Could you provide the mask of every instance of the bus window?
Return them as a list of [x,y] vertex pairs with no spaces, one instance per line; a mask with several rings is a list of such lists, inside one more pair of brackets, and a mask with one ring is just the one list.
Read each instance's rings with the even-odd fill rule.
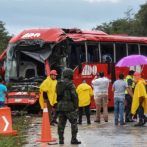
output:
[[128,55],[139,54],[138,45],[139,44],[128,44]]
[[115,44],[116,46],[116,62],[117,62],[124,57],[127,56],[126,48],[126,44],[124,43],[117,43]]
[[147,56],[147,46],[145,45],[140,45],[140,54],[143,55]]
[[71,47],[70,45],[70,65],[69,65],[71,69],[73,69],[78,65],[77,60],[76,52],[76,48],[73,44]]
[[102,63],[113,62],[114,62],[114,58],[113,55],[114,57],[113,43],[109,43],[103,42],[101,44],[101,57]]
[[81,63],[86,62],[86,58],[85,47],[84,45],[80,45],[79,50],[80,48],[80,57]]
[[88,45],[88,62],[93,63],[99,62],[99,52],[98,45]]
[[86,58],[85,47],[86,46],[79,44],[75,45],[71,45],[69,51],[70,49],[70,68],[74,69],[75,67],[84,62],[86,62]]

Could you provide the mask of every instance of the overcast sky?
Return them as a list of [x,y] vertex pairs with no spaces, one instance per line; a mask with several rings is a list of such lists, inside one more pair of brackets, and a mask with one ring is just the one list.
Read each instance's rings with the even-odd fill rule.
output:
[[52,28],[56,27],[63,28],[72,28],[77,27],[75,28],[85,29],[89,30],[96,26],[101,24],[104,22],[109,22],[120,18],[124,18],[125,16],[124,12],[126,12],[129,8],[133,8],[134,13],[137,13],[140,8],[140,5],[145,4],[146,0],[0,0],[0,21],[2,21],[6,24],[5,26],[7,30],[10,34],[12,34],[16,35],[25,29],[38,28]]

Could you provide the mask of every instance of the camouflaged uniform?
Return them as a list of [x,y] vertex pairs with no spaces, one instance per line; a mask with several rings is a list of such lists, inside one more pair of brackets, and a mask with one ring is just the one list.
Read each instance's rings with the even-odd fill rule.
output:
[[77,120],[77,112],[74,110],[78,109],[78,96],[76,92],[76,88],[71,79],[65,78],[66,79],[59,80],[57,83],[56,89],[57,91],[57,99],[58,103],[57,110],[59,115],[59,119],[58,128],[59,139],[64,139],[64,137],[63,136],[65,127],[67,120],[68,119],[71,124],[72,135],[72,139],[76,139],[77,131],[78,133]]

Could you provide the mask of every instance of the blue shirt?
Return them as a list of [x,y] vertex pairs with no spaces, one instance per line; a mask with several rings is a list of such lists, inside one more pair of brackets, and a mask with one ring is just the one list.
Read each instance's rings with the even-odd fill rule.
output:
[[5,94],[4,94],[7,90],[6,86],[5,86],[2,84],[0,84],[0,101],[5,101]]

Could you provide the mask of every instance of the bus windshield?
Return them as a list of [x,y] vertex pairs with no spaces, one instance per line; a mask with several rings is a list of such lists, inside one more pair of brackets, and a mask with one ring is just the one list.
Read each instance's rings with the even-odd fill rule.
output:
[[41,81],[47,76],[46,74],[45,65],[45,61],[49,56],[51,54],[51,50],[49,45],[45,45],[41,47],[37,44],[35,45],[29,44],[31,45],[19,45],[15,43],[11,43],[8,45],[7,52],[7,58],[5,66],[5,80],[6,82],[13,81],[32,81],[37,78],[43,78]]

